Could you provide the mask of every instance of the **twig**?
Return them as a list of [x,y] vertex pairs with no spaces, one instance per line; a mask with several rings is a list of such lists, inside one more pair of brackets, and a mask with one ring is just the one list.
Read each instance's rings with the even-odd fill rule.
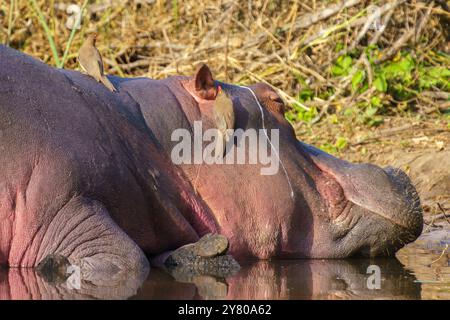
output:
[[370,142],[371,141],[377,140],[383,137],[388,137],[392,135],[396,134],[400,132],[409,130],[415,127],[415,125],[411,124],[407,124],[402,126],[381,130],[373,136],[351,144],[351,146],[356,146],[366,144]]
[[421,95],[431,98],[439,100],[446,100],[450,98],[450,94],[449,92],[437,91],[423,91],[422,90]]
[[[118,6],[117,10],[115,11],[105,19],[102,21],[98,23],[96,23],[95,27],[92,29],[88,30],[88,32],[93,32],[100,29],[105,25],[109,23],[110,21],[114,21],[114,20],[127,6],[128,5],[124,5],[122,6]],[[125,1],[128,2],[128,1],[129,0]],[[113,8],[115,8],[114,6]]]
[[306,47],[314,45],[316,41],[327,38],[330,35],[334,32],[364,23],[364,22],[366,18],[364,17],[361,18],[362,12],[359,13],[359,14],[345,21],[338,25],[335,25],[323,30],[321,30],[312,36],[308,37],[307,39],[303,41],[302,46]]
[[434,223],[434,221],[438,220],[442,218],[446,218],[446,215],[444,214],[436,214],[432,216],[432,220],[431,221],[423,222],[427,224]]
[[229,81],[228,72],[228,64],[229,46],[229,36],[230,32],[228,27],[228,30],[226,36],[225,54],[225,64],[224,69],[225,77],[225,81]]
[[431,265],[436,262],[440,260],[443,256],[447,250],[449,246],[447,243],[446,246],[443,250],[438,258],[430,263],[430,265]]
[[353,66],[351,70],[347,76],[341,81],[341,83],[333,94],[326,102],[319,114],[313,119],[311,120],[311,124],[314,124],[318,122],[325,114],[327,112],[330,105],[342,92],[348,85],[355,74],[358,70],[361,63],[363,63],[363,55],[360,56],[360,57]]
[[401,3],[405,2],[405,0],[400,0],[402,1],[397,1],[393,2],[391,7],[386,14],[380,27],[372,38],[370,42],[370,46],[371,45],[377,44],[380,38],[386,29],[395,10]]
[[[333,4],[322,10],[318,12],[305,14],[298,18],[296,23],[295,23],[293,28],[294,30],[307,28],[316,23],[320,21],[328,18],[338,13],[343,9],[349,8],[359,4],[362,0],[346,0],[336,4]],[[282,28],[283,31],[288,31],[291,27],[291,25]]]
[[[348,50],[350,51],[354,49],[360,42],[364,37],[369,30],[373,25],[375,21],[380,19],[382,14],[382,10],[380,8],[376,7],[373,13],[368,17],[366,22],[363,26]],[[369,9],[374,7],[367,7],[368,11],[370,10]]]
[[[355,48],[359,43],[365,35],[370,28],[376,18],[380,17],[386,13],[386,15],[383,20],[382,24],[377,31],[371,40],[370,45],[376,44],[386,28],[396,7],[402,3],[403,3],[407,0],[398,0],[386,4],[376,10],[368,19],[365,23],[362,29],[358,35],[356,40],[347,48],[340,51],[336,56],[337,57],[346,54]],[[364,17],[353,22],[350,26],[355,26],[360,24],[368,18]],[[329,64],[333,61],[331,61],[327,64]],[[333,60],[337,58],[331,59]]]
[[8,16],[8,26],[6,40],[6,45],[8,45],[10,44],[10,40],[12,28],[13,15],[15,4],[15,0],[10,0],[10,8]]
[[[143,60],[138,60],[130,63],[124,64],[116,64],[123,70],[128,70],[128,71],[133,69],[143,67],[147,67],[150,65],[151,61],[148,59],[141,59]],[[105,63],[113,67],[117,66],[116,65],[112,60],[105,58],[103,59]]]
[[239,1],[235,0],[230,6],[223,14],[214,27],[208,31],[208,32],[203,38],[199,46],[201,48],[205,46],[209,43],[212,36],[216,34],[219,30],[222,30],[222,27],[225,21],[231,17],[238,2]]
[[419,23],[418,23],[416,28],[412,28],[404,32],[403,35],[398,38],[393,45],[388,48],[384,53],[381,58],[377,59],[374,63],[379,64],[389,59],[397,53],[400,48],[404,46],[414,35],[420,34],[423,28],[427,22],[430,15],[432,8],[432,4],[423,16]]
[[[357,5],[363,1],[361,0],[346,0],[339,3],[331,5],[321,11],[314,13],[310,13],[300,16],[294,24],[290,23],[285,25],[281,27],[281,31],[285,32],[287,31],[294,32],[300,29],[304,29],[309,27],[320,21],[324,20],[337,14],[343,9],[349,8]],[[253,41],[248,42],[245,47],[249,48],[264,42],[265,38],[268,36],[266,32],[262,32],[252,37]],[[241,24],[238,20],[232,19],[239,24]]]
[[[174,61],[177,72],[177,74],[179,70],[178,67],[178,61],[177,61],[173,51],[171,47],[169,46],[168,45],[169,52],[172,57],[173,63]],[[163,36],[167,44],[169,45],[171,42],[168,36],[165,28],[162,29]]]
[[[296,100],[288,94],[281,90],[275,87],[264,79],[255,74],[248,70],[245,70],[241,67],[234,63],[235,67],[236,68],[247,73],[250,76],[257,81],[259,81],[263,82],[271,87],[278,92],[282,99],[286,100],[289,103],[295,104],[296,105],[307,111],[310,111],[310,108]],[[229,61],[233,63],[233,59],[229,59],[231,60]]]
[[446,221],[450,224],[450,221],[448,216],[447,216],[445,211],[442,206],[438,201],[437,204],[438,208],[442,211],[442,215],[444,216]]

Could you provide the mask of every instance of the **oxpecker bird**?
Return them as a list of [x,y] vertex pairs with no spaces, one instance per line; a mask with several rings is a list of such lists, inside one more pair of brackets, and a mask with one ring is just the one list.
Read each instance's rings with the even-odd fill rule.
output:
[[103,63],[102,58],[98,50],[95,46],[95,43],[97,35],[96,33],[91,33],[81,47],[79,51],[78,58],[79,63],[82,69],[89,75],[99,82],[103,83],[110,91],[116,91],[114,86],[104,74]]
[[214,103],[213,112],[216,128],[218,131],[218,139],[216,143],[215,156],[218,157],[222,157],[224,154],[226,146],[229,141],[232,137],[235,124],[235,116],[233,106],[233,102],[231,98],[224,92],[219,85],[217,90],[218,90],[216,98]]

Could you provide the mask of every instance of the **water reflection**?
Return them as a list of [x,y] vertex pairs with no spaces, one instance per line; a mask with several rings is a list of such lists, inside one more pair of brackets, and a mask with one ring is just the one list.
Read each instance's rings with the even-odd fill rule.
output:
[[397,255],[398,259],[411,270],[417,278],[417,282],[421,284],[422,290],[421,299],[441,299],[450,300],[450,225],[445,223],[435,230],[422,235],[420,238],[400,251]]
[[121,277],[117,279],[112,278],[99,280],[94,283],[82,281],[80,289],[74,289],[69,282],[49,283],[44,280],[44,278],[40,277],[34,269],[24,269],[12,268],[8,270],[0,270],[0,300],[58,300],[81,299],[125,299],[136,294],[137,290],[141,284],[143,280],[133,276],[127,277]]
[[[355,260],[300,260],[278,261],[261,261],[243,266],[237,274],[226,279],[215,280],[211,278],[195,278],[188,282],[175,282],[171,276],[160,271],[150,274],[147,280],[134,298],[139,299],[206,299],[213,298],[236,299],[375,299],[420,299],[420,285],[412,275],[395,259],[371,260]],[[378,265],[381,270],[381,288],[372,290],[367,287],[367,281],[370,274],[366,273],[368,265]]]
[[[450,267],[449,263],[450,253],[450,230],[441,229],[424,235],[414,243],[401,250],[397,255],[397,259],[303,260],[265,261],[243,264],[241,270],[235,274],[226,278],[203,275],[188,274],[175,270],[171,274],[161,269],[153,268],[144,282],[127,274],[127,279],[110,279],[102,283],[82,283],[81,289],[70,289],[66,283],[48,284],[31,269],[20,269],[0,270],[0,299],[182,299],[422,299],[450,299]],[[381,276],[380,289],[370,289],[367,284],[371,274],[366,273],[369,265],[376,265],[380,268]]]

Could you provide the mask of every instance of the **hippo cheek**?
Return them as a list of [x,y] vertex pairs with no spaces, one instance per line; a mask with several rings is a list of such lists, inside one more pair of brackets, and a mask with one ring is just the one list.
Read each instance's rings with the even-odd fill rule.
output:
[[421,233],[423,225],[422,211],[418,194],[406,174],[400,170],[389,168],[384,169],[370,164],[353,164],[338,159],[304,143],[300,143],[301,147],[307,152],[314,163],[320,170],[333,178],[339,185],[342,190],[346,201],[339,201],[341,210],[330,210],[331,226],[331,235],[333,243],[331,256],[342,256],[359,255],[368,256],[391,255],[404,245],[415,240]]

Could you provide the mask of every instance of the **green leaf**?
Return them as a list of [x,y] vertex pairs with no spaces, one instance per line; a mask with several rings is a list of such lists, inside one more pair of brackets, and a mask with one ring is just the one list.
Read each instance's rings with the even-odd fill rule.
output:
[[340,150],[344,149],[347,145],[347,139],[346,139],[343,137],[338,137],[336,141],[335,146],[338,150]]
[[388,85],[385,76],[382,74],[381,74],[374,80],[373,84],[376,89],[380,92],[386,92],[387,90]]
[[373,96],[370,101],[371,105],[374,107],[381,107],[382,105],[382,101],[380,97],[378,96]]
[[365,72],[362,70],[358,70],[354,75],[351,82],[352,84],[352,90],[355,91],[359,88],[360,84],[364,81],[365,77]]
[[301,90],[298,95],[298,99],[300,102],[304,102],[310,100],[314,97],[314,91],[308,88]]
[[331,67],[331,72],[333,76],[338,76],[347,75],[351,66],[353,61],[351,57],[347,55],[342,55],[344,56],[341,56],[337,59],[335,64]]
[[447,90],[447,87],[450,87],[450,69],[443,67],[431,67],[429,68],[424,68],[420,69],[419,76],[419,87],[422,89],[428,89],[434,86],[438,87],[444,90]]
[[389,62],[383,66],[382,71],[387,80],[394,79],[399,79],[403,83],[411,81],[412,77],[412,72],[415,66],[413,58],[409,55],[402,58],[397,62]]
[[329,143],[323,143],[319,148],[324,151],[330,154],[337,154],[338,152],[338,151],[335,146],[334,146]]
[[449,68],[441,67],[432,67],[427,70],[427,74],[432,77],[445,79],[446,77],[448,81],[450,77],[450,70]]
[[337,65],[333,65],[331,69],[331,72],[333,76],[340,76],[344,74],[344,70],[342,69],[343,68]]
[[344,43],[342,42],[338,42],[335,47],[335,52],[339,52],[344,49]]
[[344,58],[342,60],[341,65],[344,70],[347,70],[352,64],[352,58],[349,56],[344,56]]
[[375,115],[377,113],[378,109],[377,107],[373,107],[371,106],[366,109],[365,114],[367,117],[371,117]]

